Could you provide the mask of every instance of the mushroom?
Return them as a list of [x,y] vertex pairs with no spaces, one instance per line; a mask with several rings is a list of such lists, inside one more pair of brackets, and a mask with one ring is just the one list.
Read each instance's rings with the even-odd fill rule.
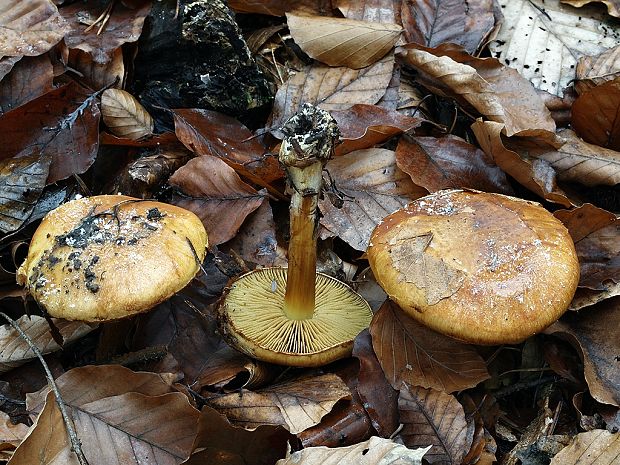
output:
[[105,321],[123,318],[146,311],[173,295],[187,285],[197,272],[206,252],[207,234],[199,218],[191,212],[172,205],[117,195],[103,195],[82,198],[68,202],[47,214],[32,237],[27,258],[17,272],[18,283],[24,285],[37,302],[52,316],[71,320],[94,321]]
[[435,193],[417,200],[385,218],[374,230],[367,253],[370,264],[377,280],[390,298],[415,319],[436,331],[466,342],[487,345],[520,342],[550,325],[565,312],[575,292],[579,279],[579,264],[572,239],[563,224],[539,204],[503,195],[463,190],[448,190]]
[[280,161],[285,167],[292,190],[290,209],[290,240],[288,252],[289,268],[272,268],[258,269],[241,276],[227,289],[218,310],[221,332],[228,342],[241,351],[255,358],[272,363],[293,366],[319,366],[350,355],[354,337],[370,324],[372,313],[367,302],[347,285],[329,276],[316,272],[316,249],[318,218],[317,204],[323,183],[322,174],[323,167],[332,154],[339,132],[335,121],[327,112],[306,104],[301,111],[286,122],[282,130],[285,135],[279,154]]

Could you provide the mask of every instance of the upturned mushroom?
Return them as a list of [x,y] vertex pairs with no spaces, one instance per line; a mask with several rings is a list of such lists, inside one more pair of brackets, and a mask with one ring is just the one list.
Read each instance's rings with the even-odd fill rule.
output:
[[579,264],[572,239],[561,222],[537,203],[497,194],[458,190],[441,191],[419,199],[385,218],[376,228],[371,236],[368,258],[376,279],[391,299],[416,320],[439,332],[466,342],[489,345],[520,342],[550,325],[565,312],[575,292],[579,279]]
[[293,366],[319,366],[351,354],[354,337],[370,324],[372,313],[369,304],[347,285],[329,276],[316,272],[316,252],[318,217],[317,203],[323,183],[322,172],[325,164],[333,154],[334,144],[340,134],[335,120],[327,112],[306,104],[301,111],[287,122],[282,129],[285,137],[281,145],[279,157],[286,170],[292,191],[290,210],[290,240],[288,252],[288,268],[268,268],[255,270],[240,277],[227,290],[218,309],[221,332],[228,342],[241,351],[255,358],[272,363]]
[[191,212],[172,205],[117,195],[103,195],[82,198],[68,202],[47,214],[32,237],[27,258],[17,272],[18,282],[26,287],[35,300],[53,317],[93,322],[119,319],[146,311],[173,295],[187,285],[197,272],[206,253],[207,234],[199,218]]

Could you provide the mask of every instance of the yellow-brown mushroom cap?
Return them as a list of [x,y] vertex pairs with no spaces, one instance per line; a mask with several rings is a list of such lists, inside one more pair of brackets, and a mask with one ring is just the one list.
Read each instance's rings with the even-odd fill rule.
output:
[[32,238],[27,258],[18,271],[18,282],[26,286],[30,294],[52,316],[71,320],[102,321],[122,318],[148,310],[183,288],[195,275],[206,252],[207,234],[199,218],[187,210],[160,202],[146,201],[118,195],[103,195],[83,198],[66,203],[46,215]]
[[372,234],[368,251],[368,258],[375,277],[388,295],[413,317],[434,330],[464,341],[480,344],[517,343],[544,329],[565,312],[575,292],[579,279],[579,265],[573,242],[564,225],[539,204],[497,194],[456,190],[439,192],[417,200],[385,218]]
[[313,318],[298,320],[289,319],[283,312],[287,273],[286,268],[267,268],[253,271],[242,276],[233,283],[223,298],[218,311],[223,336],[233,346],[252,357],[275,364],[306,367],[320,366],[350,355],[355,337],[370,324],[372,312],[367,302],[347,285],[327,275],[316,273],[316,300]]

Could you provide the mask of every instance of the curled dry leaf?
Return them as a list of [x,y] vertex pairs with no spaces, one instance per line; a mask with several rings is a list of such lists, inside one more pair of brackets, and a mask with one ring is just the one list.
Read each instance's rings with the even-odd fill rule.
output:
[[0,114],[5,113],[26,103],[52,90],[53,88],[53,67],[48,54],[35,57],[24,57],[15,65],[10,73],[0,81]]
[[271,118],[273,126],[280,126],[301,108],[303,103],[312,103],[327,111],[340,110],[345,110],[358,103],[373,104],[377,103],[385,93],[392,76],[394,65],[394,56],[389,54],[379,61],[368,67],[356,70],[345,67],[338,67],[334,68],[319,64],[314,64],[307,67],[293,75],[279,88],[276,94]]
[[611,16],[620,17],[620,2],[617,0],[562,0],[562,3],[565,3],[575,7],[581,7],[588,4],[595,3],[602,3],[606,5],[608,12]]
[[589,308],[587,312],[571,312],[549,328],[546,332],[559,335],[568,339],[576,348],[580,349],[583,355],[585,378],[592,396],[599,402],[616,406],[620,406],[620,374],[617,357],[620,352],[620,328],[617,323],[620,313],[620,297],[615,297],[599,303]]
[[320,376],[306,377],[267,387],[253,392],[245,390],[210,399],[209,404],[227,417],[229,421],[233,424],[247,428],[254,428],[261,425],[281,425],[286,427],[291,433],[296,434],[319,423],[323,417],[330,412],[335,403],[342,399],[350,398],[351,394],[345,383],[337,376],[333,374],[325,374]]
[[41,55],[49,50],[60,41],[69,29],[67,22],[63,19],[55,5],[50,0],[27,0],[25,1],[3,1],[0,5],[0,57],[6,56],[10,57],[33,56]]
[[471,447],[473,439],[473,429],[468,428],[463,408],[454,396],[442,392],[420,387],[409,387],[405,385],[400,389],[399,404],[400,421],[404,425],[399,435],[408,448],[421,447],[425,444],[432,444],[432,448],[424,457],[430,464],[453,465],[460,465],[463,459]]
[[476,0],[467,3],[459,0],[415,0],[404,2],[402,8],[402,16],[407,42],[414,42],[430,47],[434,47],[444,43],[452,43],[460,45],[469,53],[474,54],[483,43],[494,28],[495,24],[494,6],[492,0]]
[[421,79],[422,84],[438,93],[455,98],[460,103],[474,108],[481,114],[493,121],[505,124],[505,135],[543,135],[551,138],[555,130],[555,124],[549,111],[540,97],[527,80],[514,70],[503,65],[494,58],[474,58],[453,45],[447,44],[433,49],[414,44],[408,44],[400,49],[398,55],[404,62],[422,74]]
[[169,184],[182,190],[182,195],[176,195],[173,200],[174,204],[192,211],[200,217],[207,231],[209,238],[209,244],[213,246],[227,241],[234,237],[246,217],[260,206],[263,201],[264,195],[258,192],[240,179],[236,172],[220,159],[209,155],[205,155],[191,160],[170,177]]
[[430,330],[408,316],[394,303],[387,300],[371,322],[370,329],[374,350],[388,380],[395,389],[399,389],[404,382],[410,385],[436,389],[448,393],[470,388],[489,378],[485,363],[473,347]]
[[341,196],[343,201],[341,209],[336,208],[327,196],[318,203],[322,213],[321,224],[357,250],[366,250],[370,236],[376,225],[386,216],[415,199],[426,194],[424,190],[415,186],[407,175],[396,166],[394,151],[376,148],[352,152],[334,159],[327,163],[326,168],[335,185],[334,195]]
[[104,122],[108,127],[111,133],[117,136],[135,140],[152,135],[154,124],[152,117],[140,103],[129,93],[121,89],[108,89],[103,92],[101,99],[101,111]]
[[584,56],[579,59],[576,69],[576,80],[574,85],[577,92],[582,94],[593,88],[606,82],[620,78],[620,45],[619,45],[595,56]]
[[[15,329],[7,324],[0,327],[0,372],[5,372],[11,369],[24,364],[37,357],[36,355]],[[32,340],[37,348],[44,354],[50,353],[62,349],[52,337],[49,325],[44,317],[24,315],[17,320],[18,325]],[[59,319],[51,319],[63,338],[65,346],[84,336],[94,330],[96,326],[77,321],[70,321]]]
[[576,132],[587,142],[613,150],[620,151],[620,77],[593,88],[579,97],[573,105],[571,123]]
[[580,433],[575,438],[573,443],[563,449],[551,459],[550,465],[614,465],[617,461],[620,454],[620,433],[611,433],[606,430],[596,429],[596,430]]
[[559,96],[563,95],[564,89],[575,76],[575,67],[579,58],[586,55],[597,55],[620,44],[620,34],[616,25],[591,9],[579,10],[560,4],[560,0],[512,0],[502,2],[502,12],[504,20],[495,41],[491,42],[489,46],[493,55],[502,62],[517,70],[537,88]]
[[411,176],[414,183],[425,188],[430,192],[450,188],[469,188],[481,190],[487,192],[495,192],[510,195],[514,193],[504,173],[495,163],[492,157],[459,137],[449,135],[441,138],[427,137],[401,138],[396,150],[396,161],[399,168]]
[[415,449],[408,448],[389,439],[385,439],[373,436],[368,440],[351,446],[335,448],[321,447],[310,447],[291,454],[285,459],[279,460],[276,465],[368,465],[399,464],[422,465],[422,459],[429,450],[428,446]]
[[386,55],[392,48],[400,36],[402,29],[399,25],[377,22],[371,22],[342,18],[333,18],[322,16],[304,16],[288,13],[287,22],[292,36],[297,45],[309,56],[331,66],[343,66],[355,69],[364,68],[374,63]]
[[[492,156],[498,166],[522,185],[542,198],[566,206],[572,205],[572,203],[557,185],[555,178],[556,174],[550,163],[544,160],[528,160],[521,157],[518,152],[520,145],[528,139],[502,139],[503,124],[490,121],[483,121],[478,119],[471,127],[482,149],[488,154]],[[552,146],[541,140],[539,144],[550,150]],[[531,145],[536,145],[536,139],[530,139]],[[507,148],[506,144],[508,140],[512,142]],[[528,151],[529,147],[523,152]]]
[[341,134],[341,144],[336,147],[336,155],[341,155],[356,150],[369,148],[375,145],[383,143],[393,136],[418,128],[424,119],[406,116],[394,110],[390,110],[375,105],[357,104],[346,110],[335,110],[330,113],[337,123]]

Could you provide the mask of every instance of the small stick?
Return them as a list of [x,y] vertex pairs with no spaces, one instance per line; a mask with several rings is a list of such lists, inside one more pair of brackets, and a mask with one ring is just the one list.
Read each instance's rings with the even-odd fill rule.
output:
[[49,386],[53,393],[57,404],[61,413],[71,444],[71,449],[77,457],[80,465],[88,465],[88,462],[82,450],[80,441],[74,428],[72,421],[67,412],[66,406],[62,398],[49,367],[45,361],[41,352],[31,339],[14,320],[4,313],[0,311],[0,316],[4,318],[19,334],[26,342],[35,354],[41,363],[45,371]]

